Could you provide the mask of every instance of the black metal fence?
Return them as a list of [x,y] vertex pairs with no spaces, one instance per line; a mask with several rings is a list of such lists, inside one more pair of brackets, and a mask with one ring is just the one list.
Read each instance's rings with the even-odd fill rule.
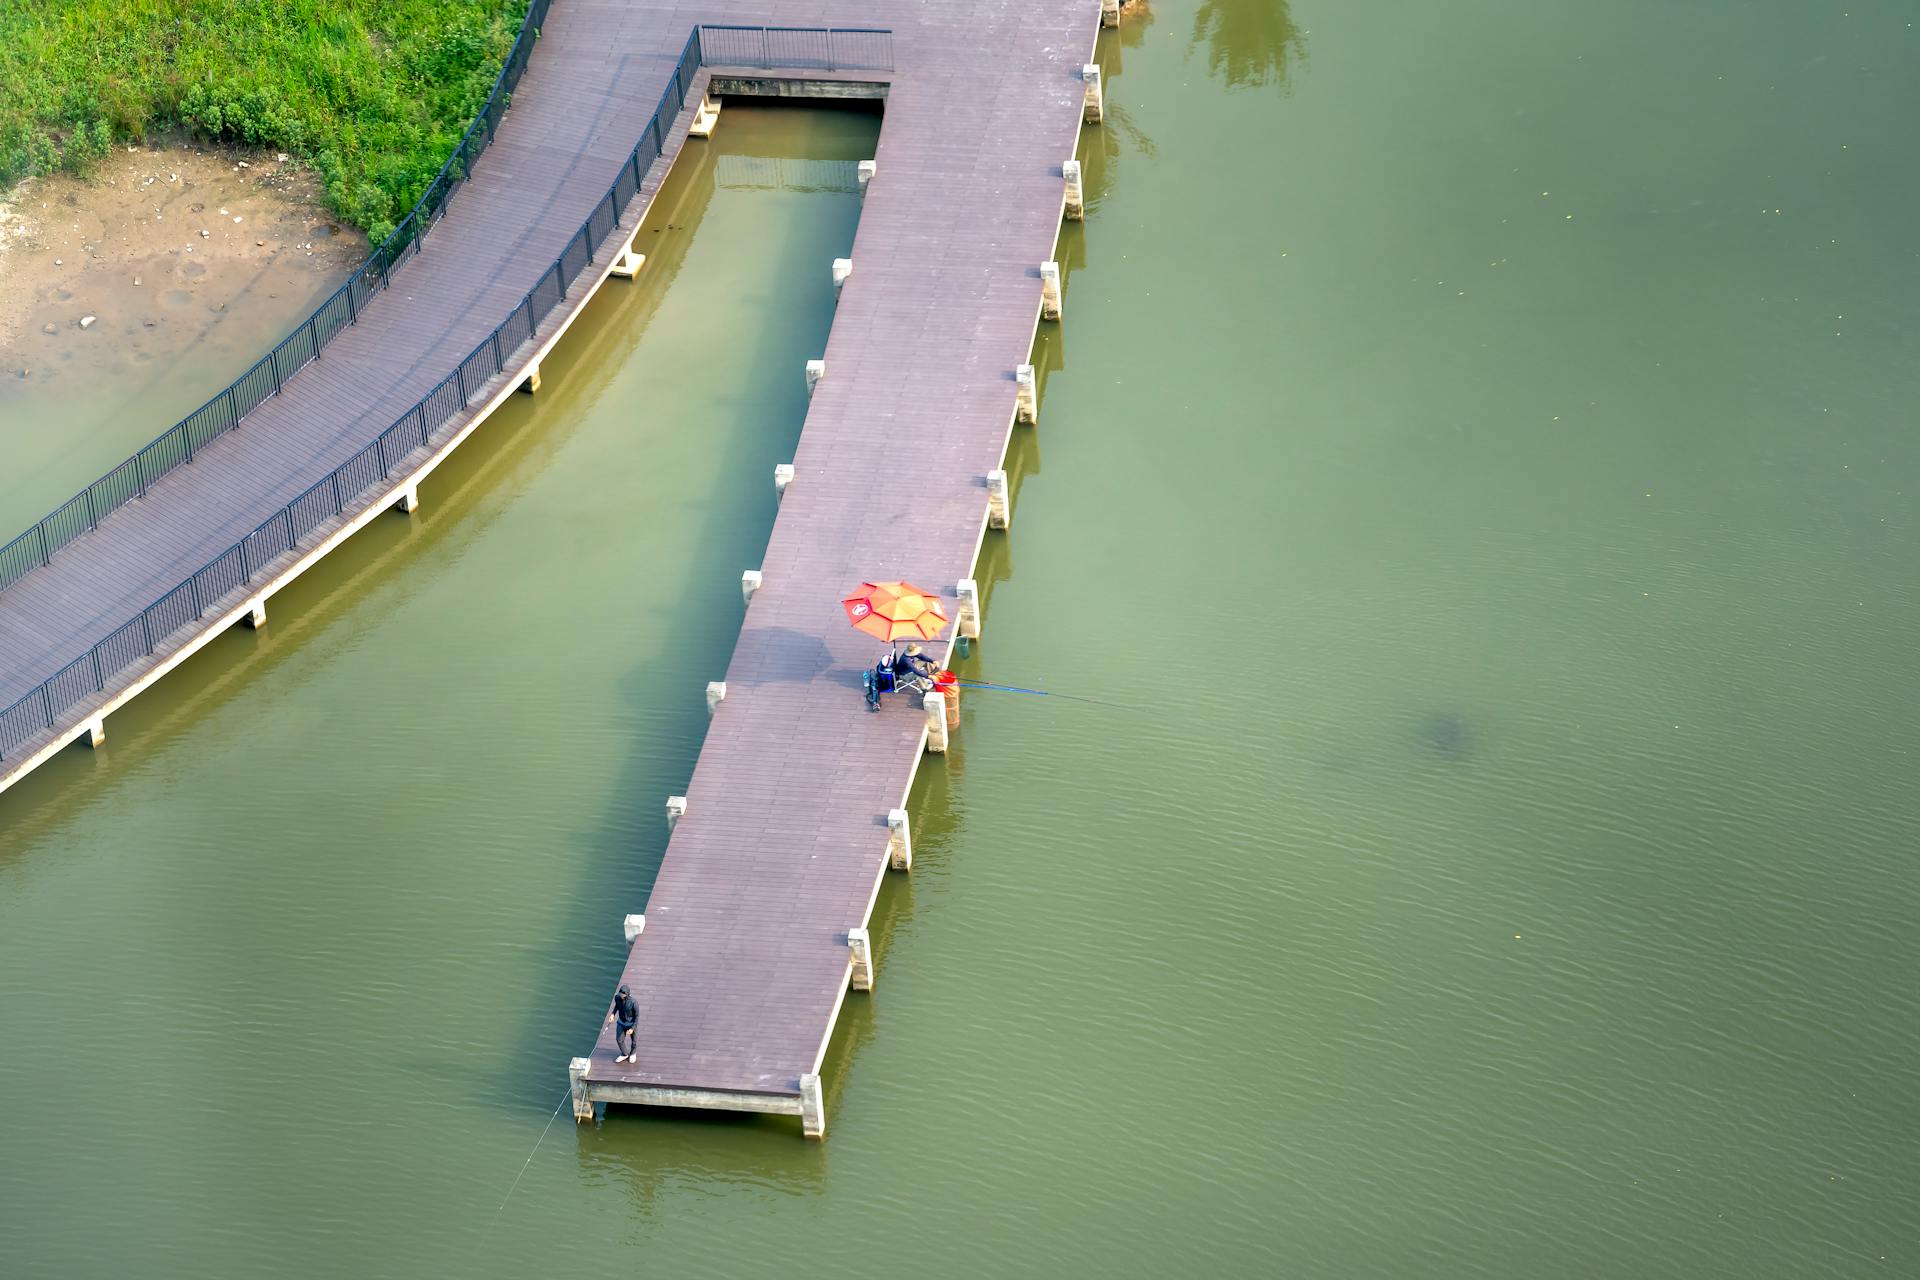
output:
[[815,69],[827,71],[859,71],[892,72],[892,32],[880,29],[828,28],[784,28],[714,25],[702,25],[699,29],[704,65],[767,69]]
[[[274,578],[323,524],[347,513],[363,511],[397,470],[402,473],[451,434],[444,429],[509,368],[616,230],[684,106],[702,62],[703,27],[692,32],[650,121],[610,188],[557,258],[505,320],[426,396],[375,440],[134,618],[0,713],[0,757],[54,729],[62,713],[106,690],[107,682],[137,662],[178,649],[202,620],[243,603],[255,581]],[[533,0],[522,33],[483,112],[411,216],[313,317],[233,386],[0,552],[2,558],[30,539],[31,569],[166,472],[183,463],[273,393],[344,325],[355,320],[358,307],[413,251],[494,133],[550,0]],[[0,574],[0,590],[19,577]],[[298,362],[282,364],[282,353],[291,351]]]
[[490,144],[525,68],[552,0],[531,0],[520,31],[484,106],[411,212],[355,272],[306,321],[236,381],[189,416],[0,550],[0,592],[33,569],[47,565],[53,555],[129,500],[144,496],[149,486],[179,465],[191,462],[199,449],[229,430],[321,352],[338,333],[356,320],[359,309],[373,293],[386,286],[391,273],[411,257],[452,196],[465,182],[474,161]]

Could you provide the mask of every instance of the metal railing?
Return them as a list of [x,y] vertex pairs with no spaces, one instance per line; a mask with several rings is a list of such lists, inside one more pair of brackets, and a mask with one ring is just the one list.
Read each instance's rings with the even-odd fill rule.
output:
[[767,69],[816,69],[828,71],[892,71],[892,33],[882,29],[833,28],[783,28],[748,26],[702,25],[699,29],[705,65]]
[[[508,369],[612,235],[664,145],[702,66],[702,28],[693,30],[646,129],[604,197],[519,305],[440,383],[376,439],[116,631],[0,713],[0,758],[55,728],[62,713],[106,690],[107,682],[132,665],[165,649],[208,616],[232,609],[247,599],[255,581],[275,577],[320,525],[371,503],[369,497],[415,456],[433,448],[438,433]],[[436,183],[458,170],[458,178],[442,187],[438,205],[429,212],[425,197],[408,220],[418,219],[403,250],[416,244],[498,125],[483,112]],[[240,409],[222,427],[197,438],[189,429],[198,413],[138,454],[135,462],[178,434],[177,459],[166,468],[191,460],[192,451],[232,426],[245,411]],[[224,395],[229,396],[266,368],[272,372],[276,393],[285,376],[273,359],[314,324],[313,319]],[[533,0],[522,36],[545,14],[551,0]],[[506,109],[501,86],[511,87],[506,69],[486,110]],[[508,63],[515,83],[526,63],[517,46]],[[385,261],[380,280],[410,254]],[[394,241],[390,238],[361,271],[368,271]],[[486,138],[469,149],[484,122]],[[351,297],[352,278],[336,297]]]
[[162,435],[0,549],[0,592],[32,570],[48,565],[52,556],[128,501],[145,496],[149,486],[175,468],[189,462],[209,442],[237,426],[245,416],[273,395],[356,318],[370,296],[386,285],[392,272],[412,256],[454,192],[465,182],[474,161],[489,145],[522,75],[552,0],[531,0],[522,26],[485,104],[409,214],[356,271],[295,330],[236,381]]

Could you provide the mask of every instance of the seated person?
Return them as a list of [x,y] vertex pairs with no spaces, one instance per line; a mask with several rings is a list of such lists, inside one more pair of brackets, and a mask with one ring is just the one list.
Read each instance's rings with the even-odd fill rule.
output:
[[902,683],[914,680],[924,681],[929,688],[937,668],[930,658],[926,658],[920,645],[911,643],[904,653],[897,656],[894,661],[895,680]]

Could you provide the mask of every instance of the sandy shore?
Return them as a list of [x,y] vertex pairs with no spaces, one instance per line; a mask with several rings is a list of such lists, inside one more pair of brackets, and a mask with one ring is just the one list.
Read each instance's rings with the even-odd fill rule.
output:
[[[248,325],[271,313],[291,327],[285,310],[292,301],[316,301],[365,257],[364,236],[330,219],[315,175],[272,154],[185,145],[118,151],[88,181],[64,176],[28,180],[0,199],[0,378],[64,382],[178,357],[229,323]],[[220,334],[265,353],[281,333]]]

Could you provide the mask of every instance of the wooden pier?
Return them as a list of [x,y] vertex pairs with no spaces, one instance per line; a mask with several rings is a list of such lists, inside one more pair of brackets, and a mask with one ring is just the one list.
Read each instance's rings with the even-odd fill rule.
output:
[[419,482],[516,390],[538,388],[540,360],[607,279],[640,269],[633,238],[678,151],[724,123],[728,94],[882,98],[884,115],[874,162],[860,166],[864,203],[851,258],[830,265],[840,298],[825,352],[804,370],[812,399],[795,457],[767,460],[782,503],[763,561],[742,568],[746,616],[733,658],[706,691],[712,725],[684,795],[661,799],[673,831],[651,899],[623,922],[631,947],[621,976],[639,1003],[638,1060],[616,1063],[610,1028],[568,1068],[577,1119],[610,1102],[796,1114],[808,1137],[825,1134],[820,1067],[847,990],[872,987],[879,967],[866,928],[883,876],[912,866],[907,794],[923,752],[947,747],[941,700],[868,713],[858,683],[878,647],[846,626],[838,601],[862,580],[901,578],[944,590],[960,634],[979,634],[979,594],[971,580],[984,535],[1011,517],[1003,458],[1013,429],[1038,411],[1030,352],[1040,318],[1058,318],[1064,297],[1054,250],[1062,218],[1082,215],[1077,136],[1104,111],[1094,45],[1117,0],[989,0],[961,5],[915,0],[885,12],[889,32],[737,25],[872,20],[865,7],[826,1],[817,14],[750,4],[534,0],[541,27],[512,100],[425,235],[328,320],[267,364],[274,383],[161,475],[121,469],[55,514],[70,526],[25,570],[0,562],[0,791],[76,739],[103,740],[107,716],[232,624],[265,625],[268,598],[369,521],[417,507]]

